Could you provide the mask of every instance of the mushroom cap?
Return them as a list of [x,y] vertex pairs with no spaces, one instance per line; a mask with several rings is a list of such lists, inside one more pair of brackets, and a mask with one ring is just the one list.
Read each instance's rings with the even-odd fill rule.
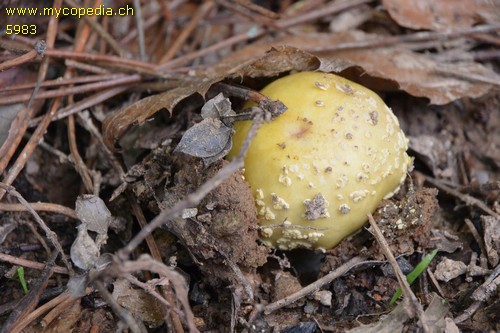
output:
[[[375,209],[381,200],[394,195],[405,178],[412,159],[406,154],[408,141],[401,129],[395,115],[373,91],[337,75],[318,72],[302,72],[286,76],[271,83],[260,92],[272,99],[278,99],[289,108],[285,113],[262,126],[251,143],[245,159],[245,178],[253,189],[261,227],[260,235],[264,244],[283,250],[288,250],[299,247],[323,249],[333,248],[343,239],[360,229],[367,220],[367,214]],[[251,124],[249,120],[234,123],[233,147],[228,156],[236,156]]]

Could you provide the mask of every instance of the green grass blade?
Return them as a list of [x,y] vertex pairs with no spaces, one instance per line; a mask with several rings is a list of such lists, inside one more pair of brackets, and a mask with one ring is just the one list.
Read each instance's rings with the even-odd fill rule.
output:
[[[423,258],[419,264],[407,275],[407,280],[410,285],[423,273],[438,252],[438,249],[434,249],[431,253],[423,257]],[[400,287],[399,287],[391,299],[389,303],[389,306],[391,306],[401,297],[402,293],[402,291]]]
[[24,277],[24,267],[20,267],[17,269],[17,273],[21,284],[23,288],[25,294],[27,294],[29,292],[26,281]]

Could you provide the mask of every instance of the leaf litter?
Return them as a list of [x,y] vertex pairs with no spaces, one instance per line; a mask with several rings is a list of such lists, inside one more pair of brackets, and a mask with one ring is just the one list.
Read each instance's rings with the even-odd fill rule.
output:
[[[498,7],[494,2],[456,1],[413,2],[401,0],[361,1],[315,1],[278,4],[268,7],[238,1],[210,2],[141,3],[142,15],[137,23],[113,17],[109,36],[97,30],[92,38],[50,33],[56,42],[45,50],[53,69],[72,72],[57,80],[45,75],[43,60],[31,58],[29,66],[18,52],[28,52],[35,43],[2,38],[0,46],[6,70],[0,73],[0,137],[1,198],[0,202],[2,278],[2,318],[6,317],[7,328],[25,327],[29,331],[71,330],[81,332],[99,329],[110,332],[126,325],[133,332],[165,330],[172,332],[219,331],[223,332],[408,331],[450,332],[498,329],[499,215],[499,144]],[[377,91],[396,113],[405,132],[411,137],[410,152],[416,161],[410,178],[397,196],[381,203],[374,216],[388,244],[386,249],[365,229],[326,253],[272,251],[258,243],[258,224],[253,196],[240,171],[234,172],[238,161],[229,162],[222,159],[231,146],[231,120],[240,117],[241,108],[262,86],[287,73],[308,70],[337,73]],[[51,284],[29,286],[42,297],[25,296],[10,271],[17,265],[33,268],[27,271],[28,280],[37,278],[47,259],[45,239],[58,240],[70,255],[76,271],[55,265],[54,271],[71,273],[50,278]],[[439,254],[412,289],[420,304],[407,303],[407,296],[392,310],[388,302],[398,287],[397,270],[385,268],[387,251],[398,257],[397,266],[417,266],[424,254],[437,247]],[[75,131],[80,154],[92,180],[90,189],[84,188],[66,137],[67,131]],[[50,312],[26,322],[17,315],[27,301],[41,309],[43,304],[54,304]],[[36,76],[42,77],[38,102],[13,114],[14,100],[26,101],[36,85]],[[46,132],[32,117],[49,115],[50,106],[63,107],[64,115],[56,115]],[[44,220],[57,237],[39,235],[25,220]],[[86,44],[93,53],[65,53],[61,46],[69,41]],[[103,91],[60,89],[67,85],[84,86],[85,82],[99,82]],[[137,75],[117,87],[107,74]],[[72,298],[71,308],[64,303],[60,287],[67,288]],[[165,216],[160,229],[150,230],[146,224]],[[78,126],[71,130],[64,117],[75,117]],[[61,102],[60,96],[76,99],[76,104]],[[65,325],[49,318],[58,312]],[[28,126],[40,126],[42,137]],[[23,303],[9,305],[9,301],[23,298]],[[261,104],[261,111],[272,110],[272,106]],[[136,243],[142,229],[144,244]],[[90,130],[102,122],[102,131]],[[411,315],[421,306],[418,318]],[[17,198],[10,185],[19,190]],[[35,207],[40,216],[28,210]]]

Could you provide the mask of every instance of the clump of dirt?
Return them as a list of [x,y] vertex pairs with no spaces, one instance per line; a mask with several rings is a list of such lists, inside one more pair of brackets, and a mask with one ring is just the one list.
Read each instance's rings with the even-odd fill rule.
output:
[[[199,267],[207,275],[204,281],[215,288],[229,283],[239,285],[241,281],[234,269],[237,265],[244,273],[251,274],[266,262],[269,249],[259,244],[257,230],[258,222],[256,209],[250,187],[244,180],[241,173],[235,173],[206,196],[198,206],[184,211],[183,216],[165,224],[164,228],[177,236],[180,242],[187,248],[194,259],[202,263]],[[169,208],[208,181],[228,162],[223,159],[206,167],[201,160],[181,153],[170,153],[170,149],[159,149],[136,168],[135,175],[143,174],[141,179],[133,184],[134,191],[141,201],[154,212]]]

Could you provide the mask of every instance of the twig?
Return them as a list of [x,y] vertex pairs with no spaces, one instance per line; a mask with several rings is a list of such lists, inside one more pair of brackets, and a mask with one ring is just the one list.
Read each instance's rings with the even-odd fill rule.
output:
[[44,313],[53,308],[70,297],[68,293],[69,292],[65,292],[61,294],[42,305],[30,312],[27,316],[23,317],[22,323],[26,322],[26,326]]
[[435,276],[429,268],[427,268],[426,271],[429,276],[432,283],[442,298],[446,298],[445,295],[445,294]]
[[410,318],[414,317],[416,312],[420,320],[420,322],[425,333],[432,332],[427,323],[426,317],[421,304],[411,289],[406,277],[403,273],[390,249],[388,244],[370,212],[367,216],[374,235],[391,265],[403,292],[405,296],[404,301],[406,306],[404,306],[405,310]]
[[136,23],[138,35],[138,41],[140,53],[140,57],[141,61],[147,61],[146,48],[145,49],[144,27],[142,15],[142,11],[141,4],[139,0],[133,0],[133,3],[135,10],[134,16]]
[[[150,17],[145,21],[143,25],[143,29],[147,29],[151,27],[157,23],[162,17],[161,13],[156,13]],[[127,44],[134,40],[137,37],[138,33],[137,27],[133,29],[132,29],[128,34],[119,41],[123,45]]]
[[[27,128],[26,123],[27,119],[31,118],[34,111],[33,105],[34,99],[38,93],[41,84],[44,80],[48,71],[49,59],[44,57],[39,68],[37,78],[37,84],[33,90],[26,109],[27,116],[24,121],[18,129],[18,138],[13,146],[9,147],[8,155],[2,157],[0,161],[0,174],[3,174],[4,169],[10,161],[10,159],[16,151],[17,147]],[[27,161],[30,157],[36,145],[40,140],[48,127],[39,127],[35,132],[27,144],[3,181],[9,185],[12,183],[24,166]],[[49,21],[47,32],[47,36],[46,47],[53,47],[55,42],[57,32],[58,22],[56,17],[52,16]],[[53,4],[53,8],[60,8],[61,6],[62,0],[55,0]],[[0,189],[0,202],[5,193],[4,189]],[[52,107],[58,108],[58,101],[56,101]]]
[[73,306],[73,304],[80,300],[80,297],[66,297],[66,298],[61,301],[61,302],[51,309],[47,315],[45,315],[41,322],[41,326],[45,328],[46,327],[55,319],[59,317],[62,313],[66,311]]
[[35,308],[39,301],[41,295],[48,283],[53,271],[53,266],[58,254],[56,250],[49,258],[43,271],[32,286],[28,294],[23,298],[12,312],[7,320],[2,326],[1,333],[20,333],[30,322],[23,319]]
[[121,307],[112,296],[101,281],[96,280],[92,283],[99,292],[101,296],[106,302],[117,316],[124,322],[133,333],[147,333],[147,331],[143,324],[137,322],[129,311]]
[[[129,52],[121,47],[119,43],[107,32],[103,29],[101,25],[95,20],[95,16],[89,16],[85,15],[82,17],[85,21],[85,23],[89,24],[96,32],[102,38],[111,46],[111,48],[121,56],[126,57]],[[76,8],[80,8],[81,6],[73,0],[63,0],[70,6]]]
[[308,295],[313,292],[319,290],[323,286],[329,283],[343,275],[353,268],[359,264],[363,262],[364,258],[360,257],[354,257],[333,271],[298,291],[293,294],[275,302],[267,305],[263,309],[264,314],[269,314],[288,305],[289,305],[301,298]]
[[473,292],[472,297],[475,300],[473,304],[468,307],[462,314],[454,319],[454,322],[457,324],[461,323],[469,319],[480,307],[483,303],[487,301],[496,294],[496,290],[500,282],[500,265],[497,265],[495,269],[489,276],[481,286],[480,286]]
[[102,66],[88,64],[86,63],[73,60],[69,59],[65,59],[64,64],[68,67],[70,67],[91,73],[98,74],[102,74],[102,75],[111,73],[111,70],[103,68]]
[[436,40],[447,40],[471,35],[480,32],[495,32],[500,30],[500,25],[498,24],[482,25],[442,32],[421,32],[410,34],[394,36],[379,38],[375,38],[368,40],[336,44],[307,48],[308,51],[318,52],[333,51],[352,49],[376,48],[404,43],[411,43]]
[[[36,211],[42,211],[51,212],[63,215],[73,219],[78,219],[74,210],[68,207],[62,205],[51,203],[37,202],[28,204]],[[0,202],[0,211],[14,211],[18,212],[25,211],[29,211],[24,205],[17,203],[10,203]]]
[[[43,88],[48,87],[60,87],[73,84],[79,84],[84,83],[97,82],[111,80],[121,78],[126,76],[126,74],[104,74],[100,75],[91,75],[75,77],[64,79],[60,78],[52,80],[46,80],[39,86]],[[21,84],[2,87],[2,93],[9,92],[17,90],[30,89],[35,87],[36,83],[27,83],[25,84]]]
[[142,73],[154,76],[160,76],[156,73],[154,65],[144,62],[136,60],[124,58],[118,56],[104,55],[92,53],[80,52],[56,49],[48,49],[44,52],[46,56],[56,58],[71,59],[92,62],[103,62],[115,68],[126,70],[136,73]]
[[481,250],[481,260],[480,260],[482,269],[483,268],[487,268],[487,254],[486,247],[484,241],[484,240],[479,234],[479,233],[474,225],[470,219],[466,218],[464,220],[469,230],[473,236],[475,240],[479,246]]
[[[84,93],[98,90],[140,82],[142,80],[141,76],[135,74],[110,80],[86,84],[78,86],[51,90],[41,92],[34,98],[37,100],[46,99]],[[28,101],[30,98],[31,94],[19,94],[17,95],[0,97],[0,104],[10,104]]]
[[44,230],[46,236],[50,241],[56,250],[57,252],[61,254],[61,258],[70,272],[72,272],[72,266],[65,254],[56,234],[50,229],[40,217],[37,213],[23,197],[20,193],[16,191],[13,187],[0,182],[0,188],[12,195],[15,196],[18,201],[26,207],[40,227]]
[[495,181],[497,182],[489,182],[482,184],[473,183],[473,184],[463,186],[459,187],[459,191],[462,192],[468,192],[479,193],[493,191],[500,191],[500,181]]
[[[231,37],[203,49],[192,52],[179,57],[173,60],[160,65],[156,67],[156,71],[165,71],[169,69],[183,65],[193,60],[225,48],[247,40],[257,38],[265,34],[268,30],[258,26],[256,26],[248,31]],[[372,2],[374,0],[347,0],[340,2],[334,2],[326,7],[291,18],[286,18],[276,21],[275,26],[275,30],[283,30],[299,24],[305,23],[329,15],[366,3]]]
[[[279,14],[266,9],[262,7],[248,2],[244,5],[241,0],[217,0],[217,3],[222,6],[233,12],[249,19],[253,22],[255,22],[263,26],[268,26],[272,27],[273,20],[278,18]],[[257,10],[255,9],[260,8]]]
[[[127,191],[127,197],[128,201],[137,220],[142,229],[147,223],[147,221],[141,208],[133,197],[130,192]],[[162,259],[160,252],[152,234],[146,237],[146,242],[148,246],[150,252],[153,258],[161,263]],[[183,332],[182,324],[177,312],[170,312],[170,319],[173,325],[175,330],[174,332],[179,333]],[[166,286],[161,288],[162,291],[170,307],[174,299],[171,288]],[[162,296],[161,301],[165,300]]]
[[85,187],[88,193],[93,193],[94,186],[89,171],[78,150],[77,144],[75,123],[74,116],[70,115],[68,118],[68,128],[67,126],[68,139],[71,155],[74,162],[75,169],[80,176]]
[[173,306],[170,302],[157,292],[155,290],[152,286],[146,283],[141,282],[135,277],[131,273],[124,276],[129,282],[141,288],[146,292],[160,301],[167,309],[170,315],[170,319],[172,320],[173,331],[176,333],[183,333],[184,331],[180,317],[179,319],[180,312],[177,308]]
[[[89,108],[107,100],[128,90],[131,86],[130,84],[122,86],[108,89],[104,91],[88,97],[83,99],[72,105],[69,105],[65,107],[60,109],[57,114],[53,117],[53,121],[62,119],[68,116]],[[30,127],[33,127],[37,125],[42,121],[43,117],[38,117],[31,120],[29,124]]]
[[213,7],[214,4],[213,1],[207,1],[199,7],[196,13],[192,17],[189,22],[183,29],[177,38],[174,42],[169,48],[165,54],[158,63],[163,64],[170,60],[175,56],[179,49],[183,46],[187,39],[197,26],[200,20],[207,15]]
[[264,17],[268,18],[275,19],[279,18],[279,14],[276,13],[252,2],[247,0],[233,0],[233,2],[237,4],[251,12],[254,12]]
[[135,261],[121,261],[116,257],[111,267],[109,267],[106,271],[102,271],[94,278],[100,278],[107,274],[113,274],[118,276],[143,270],[152,272],[162,276],[166,277],[171,284],[175,292],[176,297],[182,306],[185,319],[187,326],[189,327],[190,333],[199,333],[199,332],[194,323],[194,316],[189,305],[187,285],[184,277],[174,270],[168,267],[164,264],[153,259],[149,255],[144,255]]
[[28,108],[24,107],[17,111],[16,118],[19,119],[19,123],[16,129],[17,133],[9,133],[6,139],[0,147],[0,175],[4,174],[4,172],[10,162],[12,158],[15,154],[20,143],[28,128],[29,120],[32,116],[35,111],[35,108]]
[[36,58],[38,54],[35,50],[32,50],[20,56],[15,58],[11,60],[6,61],[2,63],[0,63],[0,71],[3,71],[13,67],[18,66],[25,63],[30,61]]
[[[33,261],[21,258],[16,257],[3,253],[0,252],[0,261],[2,261],[10,263],[14,265],[17,265],[29,268],[38,270],[42,270],[45,268],[45,264],[40,263]],[[60,274],[64,274],[68,275],[70,274],[68,269],[64,267],[58,266],[54,266],[53,269],[54,272]]]
[[497,76],[496,78],[490,77],[485,76],[467,72],[463,73],[457,71],[451,68],[435,68],[430,71],[437,74],[438,74],[465,79],[470,81],[474,81],[482,83],[490,84],[491,85],[500,86],[500,77]]
[[500,214],[498,214],[491,209],[485,204],[481,201],[467,194],[463,194],[458,191],[451,188],[444,184],[438,180],[428,176],[424,176],[427,181],[439,189],[444,191],[447,193],[456,197],[468,205],[475,206],[490,215],[496,218],[500,218]]

